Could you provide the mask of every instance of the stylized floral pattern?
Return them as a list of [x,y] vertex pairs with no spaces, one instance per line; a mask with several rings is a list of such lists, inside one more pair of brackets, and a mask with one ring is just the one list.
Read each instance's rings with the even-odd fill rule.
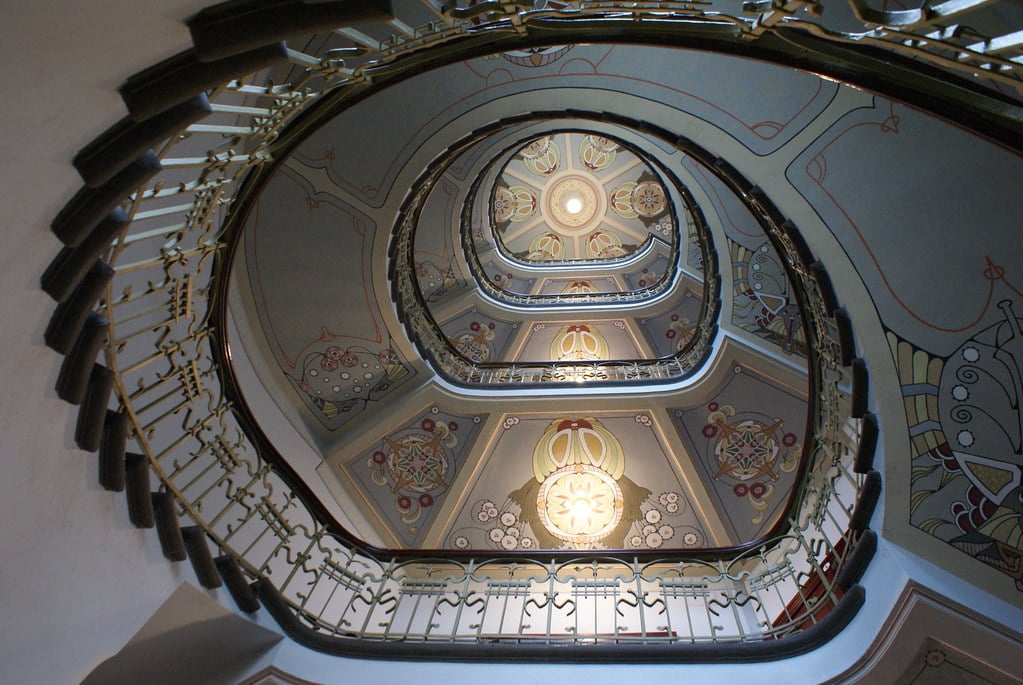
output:
[[306,355],[301,368],[301,375],[293,380],[296,388],[311,399],[313,406],[321,412],[324,418],[342,426],[349,419],[339,420],[347,414],[352,419],[369,403],[381,398],[388,390],[411,374],[411,370],[391,347],[372,349],[362,345],[353,345],[348,347],[332,344],[324,347],[321,352],[312,352]]

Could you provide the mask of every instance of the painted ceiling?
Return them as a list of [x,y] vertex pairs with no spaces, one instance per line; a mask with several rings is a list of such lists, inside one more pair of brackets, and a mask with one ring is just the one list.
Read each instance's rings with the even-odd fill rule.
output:
[[[1023,166],[1017,157],[922,112],[810,74],[724,55],[639,46],[577,45],[475,58],[423,73],[349,106],[317,127],[282,161],[248,210],[233,280],[237,333],[280,411],[323,459],[321,474],[343,509],[356,509],[367,526],[354,534],[386,547],[469,549],[715,548],[754,542],[782,523],[799,474],[810,398],[803,316],[783,258],[746,201],[712,168],[644,129],[601,120],[601,112],[619,112],[672,131],[719,155],[770,197],[798,227],[828,236],[818,243],[849,266],[831,271],[848,285],[850,311],[880,321],[902,388],[913,456],[912,525],[991,565],[1009,564],[995,543],[1019,550],[1020,423],[1020,294],[1006,265],[1023,257],[1014,197]],[[451,160],[422,206],[414,242],[416,278],[425,309],[453,350],[473,364],[666,358],[683,348],[712,309],[717,330],[713,351],[693,375],[668,384],[533,389],[460,387],[443,378],[412,337],[392,296],[388,267],[395,224],[421,174],[458,141],[487,126],[491,132]],[[933,226],[964,229],[979,221],[996,241],[979,244],[968,230],[948,230],[935,245]],[[618,304],[606,298],[664,285],[649,297]],[[706,251],[713,253],[716,280],[704,272]],[[545,120],[519,120],[523,112],[551,112]]]

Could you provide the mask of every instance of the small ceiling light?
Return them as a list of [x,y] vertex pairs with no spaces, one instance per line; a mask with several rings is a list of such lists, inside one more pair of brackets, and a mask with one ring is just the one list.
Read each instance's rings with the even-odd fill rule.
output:
[[577,192],[568,192],[563,198],[563,209],[568,213],[572,215],[577,215],[583,210],[584,204],[584,200],[581,194]]
[[572,515],[580,519],[588,519],[593,513],[593,506],[589,499],[584,497],[580,497],[575,500],[571,506]]

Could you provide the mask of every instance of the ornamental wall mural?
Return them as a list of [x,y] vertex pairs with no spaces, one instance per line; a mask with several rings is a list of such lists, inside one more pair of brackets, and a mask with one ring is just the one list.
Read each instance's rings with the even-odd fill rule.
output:
[[668,410],[686,448],[692,455],[700,475],[723,517],[735,544],[758,539],[768,533],[782,514],[797,478],[803,447],[807,405],[805,396],[742,365],[735,365],[721,387],[710,399],[695,406]]
[[684,493],[689,492],[678,479],[677,472],[655,431],[649,414],[645,413],[604,417],[567,415],[555,417],[506,416],[498,440],[481,475],[469,493],[444,544],[454,549],[644,549],[698,547],[708,544],[704,527]]
[[1020,478],[1023,471],[1023,412],[1020,405],[1023,361],[1023,320],[1016,313],[1016,302],[1005,299],[997,304],[1004,320],[986,326],[969,337],[948,357],[934,356],[889,333],[889,340],[901,380],[911,438],[912,458],[910,520],[913,525],[1013,578],[1018,589],[1023,591],[1023,491]]
[[378,522],[402,547],[415,547],[419,545],[478,436],[486,414],[456,414],[434,406],[417,415],[402,427],[391,432],[356,455],[342,462],[339,467],[340,475],[353,484],[378,518]]
[[683,164],[707,193],[727,236],[733,286],[731,290],[732,308],[731,325],[772,343],[786,355],[806,358],[807,352],[803,323],[798,304],[792,294],[792,287],[779,258],[757,220],[729,189],[711,172],[691,159],[685,159]]
[[806,338],[799,306],[792,297],[791,287],[778,255],[766,240],[752,249],[737,242],[729,241],[733,280],[732,297],[732,324],[778,346],[786,354],[805,358],[807,354]]
[[[393,343],[373,296],[371,254],[376,225],[370,217],[338,198],[330,187],[319,187],[322,176],[293,160],[270,180],[255,205],[243,236],[250,287],[261,306],[255,308],[273,358],[285,380],[318,423],[328,430],[338,430],[415,375]],[[301,226],[301,259],[279,259],[280,255],[297,249],[295,227]]]
[[[839,238],[854,263],[866,265],[858,271],[887,330],[889,346],[899,378],[908,430],[904,444],[884,455],[893,461],[885,467],[910,482],[905,522],[964,554],[950,553],[940,561],[961,574],[972,574],[967,555],[1007,575],[1017,590],[1023,590],[1023,502],[1020,498],[1021,468],[1021,402],[1023,398],[1021,328],[1023,297],[1018,266],[1023,258],[1023,244],[1019,239],[1019,210],[1017,182],[1023,172],[1023,158],[991,153],[990,144],[968,133],[876,95],[840,118],[795,158],[785,175]],[[956,193],[931,193],[926,202],[904,202],[902,198],[923,195],[923,189],[941,187],[947,178],[956,178]],[[874,186],[893,195],[865,203],[864,177],[869,175]],[[940,245],[934,242],[935,227],[941,227]],[[921,140],[938,140],[942,145],[920,145]],[[981,169],[984,174],[963,174],[964,169]],[[869,158],[858,153],[864,149],[875,151]]]

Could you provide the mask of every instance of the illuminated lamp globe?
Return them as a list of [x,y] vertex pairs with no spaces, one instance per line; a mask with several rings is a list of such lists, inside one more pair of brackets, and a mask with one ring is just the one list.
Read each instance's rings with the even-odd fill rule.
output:
[[579,518],[588,518],[593,512],[593,508],[589,499],[581,497],[576,499],[571,508],[573,515]]
[[571,215],[577,215],[584,209],[584,199],[581,193],[574,191],[565,194],[562,199],[562,207],[564,211]]

